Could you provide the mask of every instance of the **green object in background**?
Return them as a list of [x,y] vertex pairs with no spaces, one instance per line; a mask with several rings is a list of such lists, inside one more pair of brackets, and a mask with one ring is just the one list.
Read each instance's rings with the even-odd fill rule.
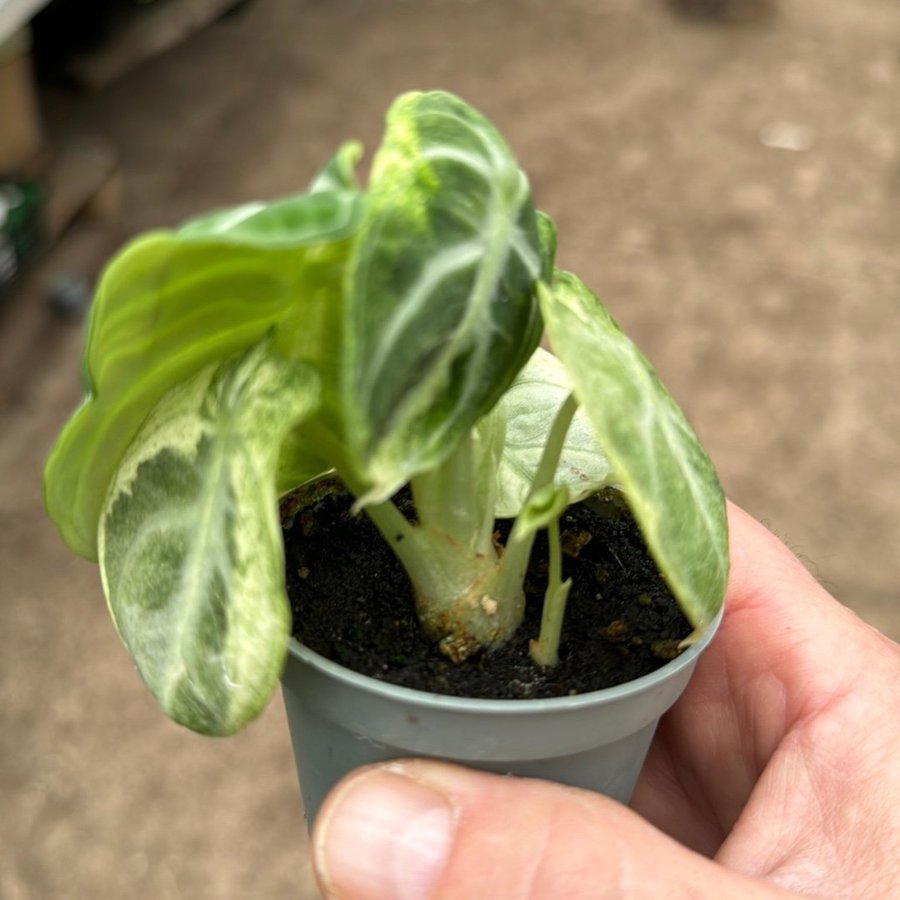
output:
[[36,253],[40,240],[40,231],[38,215],[42,200],[42,191],[39,183],[32,181],[0,181],[0,289],[12,281],[25,261]]

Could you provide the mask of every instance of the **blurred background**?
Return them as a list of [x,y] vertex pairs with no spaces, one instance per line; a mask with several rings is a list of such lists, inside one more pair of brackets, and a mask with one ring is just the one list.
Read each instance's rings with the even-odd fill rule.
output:
[[78,400],[83,319],[98,266],[128,236],[215,207],[298,190],[343,139],[357,137],[376,147],[386,107],[398,92],[413,88],[448,88],[477,105],[500,127],[532,179],[537,201],[559,223],[560,265],[579,272],[654,363],[709,449],[729,495],[780,534],[835,596],[894,638],[900,637],[900,314],[900,6],[896,1],[688,0],[107,0],[0,0],[0,822],[0,896],[5,900],[315,897],[281,697],[245,733],[224,742],[200,738],[165,721],[139,681],[108,620],[96,569],[67,552],[41,509],[40,471],[56,432]]

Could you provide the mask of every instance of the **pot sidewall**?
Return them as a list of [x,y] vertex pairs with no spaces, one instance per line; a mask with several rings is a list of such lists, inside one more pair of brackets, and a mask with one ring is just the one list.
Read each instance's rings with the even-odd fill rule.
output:
[[676,658],[651,674],[616,687],[571,697],[536,700],[483,700],[432,694],[393,685],[346,669],[292,640],[281,683],[307,819],[310,827],[325,796],[342,777],[359,766],[400,758],[422,757],[437,758],[490,772],[545,779],[603,793],[625,803],[629,800],[660,717],[674,704],[688,683],[699,656],[712,639],[723,616],[721,611],[700,640]]

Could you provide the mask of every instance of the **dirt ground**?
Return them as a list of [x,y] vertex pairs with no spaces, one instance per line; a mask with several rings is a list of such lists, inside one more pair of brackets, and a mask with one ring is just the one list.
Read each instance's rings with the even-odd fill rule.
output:
[[[404,89],[442,87],[468,97],[498,123],[531,176],[538,201],[560,225],[560,261],[591,284],[655,364],[710,450],[728,493],[785,538],[836,595],[874,625],[900,639],[900,353],[900,6],[894,0],[818,3],[782,0],[740,22],[719,24],[678,17],[663,0],[258,0],[99,93],[47,97],[48,127],[59,141],[81,132],[103,132],[120,150],[127,191],[122,225],[98,239],[106,249],[139,229],[170,224],[208,207],[295,191],[343,139],[356,136],[375,146],[386,104]],[[0,386],[0,895],[4,900],[312,898],[302,818],[280,698],[250,729],[228,742],[200,738],[166,722],[142,687],[107,618],[96,569],[68,554],[41,510],[39,471],[58,427],[78,398],[79,326],[32,328],[27,362]],[[37,296],[23,294],[0,307],[0,355],[22,354],[21,338],[9,326]]]

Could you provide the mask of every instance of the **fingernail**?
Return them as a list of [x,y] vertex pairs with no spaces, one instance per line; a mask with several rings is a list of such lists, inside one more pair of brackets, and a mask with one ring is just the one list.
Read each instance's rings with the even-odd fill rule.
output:
[[351,780],[325,810],[314,832],[314,860],[321,881],[329,895],[354,900],[426,900],[448,856],[453,832],[453,814],[450,806],[442,795],[398,773],[377,769],[365,772]]

